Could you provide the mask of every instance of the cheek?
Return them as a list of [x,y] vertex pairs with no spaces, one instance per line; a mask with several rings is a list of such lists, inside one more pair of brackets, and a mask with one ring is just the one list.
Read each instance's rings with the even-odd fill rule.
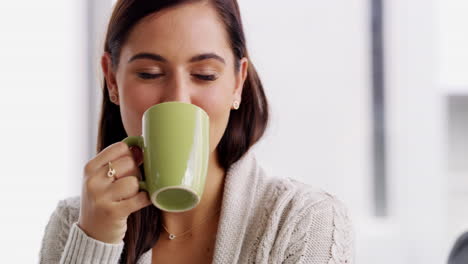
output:
[[216,148],[224,133],[229,119],[230,111],[230,102],[232,96],[228,93],[226,88],[223,88],[223,91],[212,92],[200,98],[198,102],[195,101],[191,102],[203,108],[206,111],[210,118],[210,151],[213,152]]
[[144,112],[150,107],[154,104],[154,98],[159,96],[155,94],[155,89],[146,89],[142,86],[128,81],[122,83],[119,93],[121,97],[120,102],[120,111],[122,116],[122,120],[124,127],[126,131],[129,136],[140,135],[142,134],[142,117]]

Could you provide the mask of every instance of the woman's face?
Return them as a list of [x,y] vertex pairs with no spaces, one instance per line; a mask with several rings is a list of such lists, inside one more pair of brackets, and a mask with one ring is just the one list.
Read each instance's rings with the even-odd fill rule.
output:
[[102,65],[110,95],[117,95],[119,99],[113,102],[119,105],[124,127],[128,135],[142,135],[142,126],[141,121],[143,113],[150,107],[163,102],[176,101],[190,103],[198,106],[205,110],[210,118],[210,153],[215,150],[226,128],[233,102],[236,100],[240,102],[243,84],[245,80],[248,63],[246,58],[241,59],[240,70],[236,71],[234,67],[234,56],[228,40],[227,33],[215,10],[210,5],[203,3],[181,5],[160,11],[144,18],[134,26],[122,48],[119,63],[116,71],[112,71],[109,53],[102,57]]

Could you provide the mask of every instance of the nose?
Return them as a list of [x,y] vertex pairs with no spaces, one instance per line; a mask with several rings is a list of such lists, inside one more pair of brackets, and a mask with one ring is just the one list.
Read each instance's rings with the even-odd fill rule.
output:
[[191,103],[191,91],[189,82],[183,78],[182,78],[181,74],[180,74],[173,76],[168,83],[164,90],[165,90],[164,95],[163,102],[169,102],[174,101],[187,103]]

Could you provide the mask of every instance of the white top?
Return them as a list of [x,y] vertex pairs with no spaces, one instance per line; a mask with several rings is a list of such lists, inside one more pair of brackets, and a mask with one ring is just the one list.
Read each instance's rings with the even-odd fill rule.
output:
[[[292,179],[268,176],[258,164],[253,152],[249,151],[238,161],[232,165],[226,174],[221,212],[213,259],[213,263],[300,263],[317,264],[354,263],[354,250],[352,228],[345,207],[332,195]],[[59,202],[46,227],[40,251],[40,263],[118,263],[124,245],[123,241],[119,244],[107,244],[89,237],[77,226],[80,204],[80,197],[73,197]],[[152,258],[150,249],[140,257],[137,264],[150,264]]]

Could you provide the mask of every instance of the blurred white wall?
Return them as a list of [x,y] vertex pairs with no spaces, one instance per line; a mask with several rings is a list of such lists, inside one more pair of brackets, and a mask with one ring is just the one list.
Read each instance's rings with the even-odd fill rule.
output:
[[459,0],[438,1],[439,18],[438,31],[439,54],[438,61],[439,71],[437,80],[444,109],[444,122],[446,126],[444,133],[444,157],[443,170],[447,180],[446,196],[447,238],[452,245],[460,234],[468,231],[468,211],[465,207],[468,203],[468,32],[466,28],[468,24],[468,1]]
[[386,2],[387,58],[387,84],[388,106],[389,172],[392,213],[391,218],[393,226],[393,239],[389,241],[393,247],[387,248],[384,257],[388,256],[385,263],[444,263],[449,246],[444,236],[446,219],[444,214],[446,180],[442,170],[443,159],[442,146],[444,125],[442,121],[442,103],[437,84],[437,55],[438,51],[436,26],[437,22],[436,0],[418,0],[414,1],[396,0]]
[[[290,1],[287,5],[282,1],[240,0],[240,5],[252,59],[263,81],[272,109],[272,125],[265,138],[257,147],[258,158],[269,172],[275,176],[296,178],[312,185],[320,187],[336,195],[349,207],[352,217],[358,228],[358,241],[367,241],[363,226],[370,221],[372,201],[370,152],[371,148],[370,105],[371,77],[369,72],[370,56],[369,15],[368,2],[364,0],[344,1]],[[359,255],[366,255],[360,250],[362,244],[358,244]]]
[[86,30],[84,1],[56,0],[52,1],[4,1],[0,3],[0,132],[2,140],[0,156],[1,172],[0,197],[1,218],[0,231],[1,263],[37,263],[39,248],[45,226],[59,199],[79,193],[80,186],[77,186],[86,156],[88,123],[86,118],[87,100],[87,78],[85,69],[86,57]]
[[[438,79],[439,83],[447,88],[464,87],[463,91],[459,90],[454,90],[454,92],[460,91],[467,95],[468,77],[468,32],[465,30],[468,25],[467,12],[468,14],[468,1],[464,0],[437,0],[438,20],[437,29],[439,49],[438,66],[439,66]],[[446,89],[445,92],[452,92]]]
[[258,155],[265,167],[274,175],[294,177],[337,194],[358,216],[365,213],[370,209],[367,203],[369,190],[369,153],[370,110],[369,93],[370,89],[367,5],[365,0],[345,1],[296,1],[285,9],[283,1],[241,1],[240,4],[251,57],[264,83],[264,87],[272,107],[272,125],[264,140],[257,148]]

